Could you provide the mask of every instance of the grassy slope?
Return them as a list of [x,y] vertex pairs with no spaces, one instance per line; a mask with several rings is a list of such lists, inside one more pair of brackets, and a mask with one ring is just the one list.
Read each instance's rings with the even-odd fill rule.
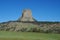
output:
[[3,32],[5,31],[0,31],[0,40],[60,40],[60,34],[51,34],[39,33],[27,32],[5,32],[7,31]]

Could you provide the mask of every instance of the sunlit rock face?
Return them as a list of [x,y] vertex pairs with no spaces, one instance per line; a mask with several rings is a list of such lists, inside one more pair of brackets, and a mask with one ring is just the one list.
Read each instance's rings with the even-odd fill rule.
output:
[[24,21],[22,22],[27,21],[32,22],[36,20],[32,17],[32,13],[31,10],[27,9],[24,9],[22,13],[21,19],[20,17],[18,20],[19,21]]

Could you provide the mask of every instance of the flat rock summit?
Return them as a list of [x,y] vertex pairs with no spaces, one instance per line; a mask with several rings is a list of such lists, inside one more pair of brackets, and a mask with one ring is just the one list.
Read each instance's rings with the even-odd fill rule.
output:
[[47,32],[54,33],[60,33],[60,22],[47,22],[49,21],[45,22],[37,21],[34,17],[33,19],[32,13],[30,9],[24,9],[22,13],[22,16],[18,19],[14,21],[12,21],[4,22],[0,23],[0,31],[12,31],[21,32],[19,31],[24,32],[26,31],[27,32],[42,32],[49,33]]

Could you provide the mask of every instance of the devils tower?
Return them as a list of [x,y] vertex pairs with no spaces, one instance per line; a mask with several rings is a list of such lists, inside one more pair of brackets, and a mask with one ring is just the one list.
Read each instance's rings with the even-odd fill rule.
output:
[[24,32],[41,32],[50,33],[48,32],[53,33],[60,33],[60,22],[45,22],[37,21],[33,18],[32,13],[30,9],[24,9],[22,13],[22,16],[18,19],[14,21],[12,21],[4,22],[0,23],[0,31],[11,31]]
[[17,20],[19,21],[23,21],[24,22],[29,21],[27,22],[32,22],[37,21],[32,17],[32,13],[30,9],[24,9],[22,13],[22,16]]

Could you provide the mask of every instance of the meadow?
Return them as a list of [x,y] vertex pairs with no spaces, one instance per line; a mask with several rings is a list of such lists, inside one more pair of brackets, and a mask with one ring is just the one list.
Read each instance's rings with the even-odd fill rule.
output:
[[4,31],[0,31],[0,40],[60,40],[60,34],[47,33],[42,33],[30,32],[12,32]]

